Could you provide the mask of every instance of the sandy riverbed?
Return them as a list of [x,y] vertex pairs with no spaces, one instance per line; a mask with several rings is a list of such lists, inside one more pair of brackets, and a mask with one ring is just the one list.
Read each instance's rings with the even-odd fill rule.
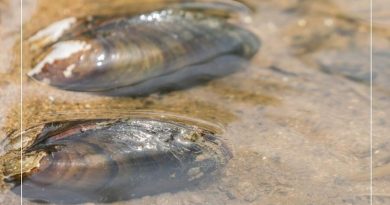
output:
[[[27,127],[38,122],[49,120],[97,116],[102,111],[114,111],[120,113],[135,109],[153,109],[170,111],[217,122],[225,126],[224,137],[232,148],[234,156],[219,180],[210,185],[174,193],[167,193],[114,204],[170,204],[250,205],[261,204],[368,204],[370,191],[369,171],[370,167],[370,39],[369,1],[336,0],[256,1],[247,0],[256,10],[252,24],[248,25],[262,40],[262,48],[247,68],[236,74],[185,90],[162,95],[136,99],[103,97],[63,91],[39,84],[25,75],[31,67],[28,49],[23,51],[23,126]],[[377,0],[374,5],[373,48],[374,71],[373,92],[373,130],[374,204],[390,204],[390,117],[390,83],[390,13],[386,9],[390,4],[384,0]],[[0,2],[0,44],[3,50],[0,55],[0,125],[3,139],[10,130],[20,127],[20,41],[20,6],[17,1],[4,1]],[[23,5],[23,39],[49,23],[68,16],[94,14],[125,13],[154,8],[157,4],[136,4],[123,0],[82,0],[76,1],[26,0]],[[0,204],[20,204],[19,197],[5,189],[0,196]],[[24,204],[34,204],[24,199]]]

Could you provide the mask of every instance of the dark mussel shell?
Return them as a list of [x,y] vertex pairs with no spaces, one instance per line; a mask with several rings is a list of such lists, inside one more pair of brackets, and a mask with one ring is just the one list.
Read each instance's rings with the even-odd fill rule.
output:
[[128,17],[99,17],[77,18],[72,17],[59,21],[40,31],[29,39],[32,50],[37,50],[38,54],[33,63],[34,67],[28,74],[35,79],[65,90],[92,92],[109,95],[125,95],[132,96],[147,95],[151,93],[189,87],[204,81],[229,74],[241,68],[257,51],[260,44],[258,38],[251,32],[217,15],[213,15],[207,12],[207,3],[194,4],[189,10],[178,6],[140,15]]
[[[101,119],[54,122],[45,124],[34,143],[23,151],[25,156],[45,152],[46,154],[40,161],[39,165],[29,173],[25,173],[22,182],[22,196],[34,201],[67,204],[90,202],[112,202],[164,192],[172,192],[198,184],[202,179],[209,178],[225,165],[231,157],[229,150],[221,140],[212,133],[198,127],[181,124],[176,122],[146,119]],[[16,177],[14,183],[19,184],[12,189],[20,195],[20,183]]]

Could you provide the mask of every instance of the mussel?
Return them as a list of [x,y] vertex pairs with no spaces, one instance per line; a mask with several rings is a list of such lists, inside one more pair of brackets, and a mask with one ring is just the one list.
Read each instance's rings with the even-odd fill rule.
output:
[[133,16],[107,17],[103,16],[91,16],[83,18],[70,17],[57,22],[39,31],[28,40],[32,51],[36,54],[33,60],[33,69],[27,74],[37,80],[65,90],[91,92],[108,95],[118,95],[135,96],[146,95],[157,92],[186,88],[211,79],[229,74],[243,67],[248,61],[259,49],[260,42],[256,35],[244,28],[229,21],[224,13],[233,12],[235,5],[226,5],[218,7],[214,4],[204,3],[174,5],[157,11]]
[[29,160],[36,161],[39,157],[39,163],[24,173],[22,183],[17,175],[9,178],[8,182],[16,184],[12,191],[20,194],[22,184],[22,196],[34,201],[67,204],[90,202],[112,202],[165,192],[174,192],[184,188],[193,186],[212,178],[228,161],[231,157],[231,153],[225,143],[212,132],[200,127],[169,120],[142,118],[121,118],[119,119],[95,119],[52,122],[43,125],[36,138],[23,152],[24,164],[30,163]]

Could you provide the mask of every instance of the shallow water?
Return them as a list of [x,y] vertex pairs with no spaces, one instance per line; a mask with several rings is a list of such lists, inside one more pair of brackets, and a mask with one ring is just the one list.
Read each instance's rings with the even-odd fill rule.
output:
[[[89,118],[107,114],[120,115],[134,109],[161,110],[183,114],[219,123],[225,127],[223,135],[233,151],[233,157],[217,182],[194,189],[145,197],[114,204],[253,204],[369,204],[370,186],[369,174],[370,162],[370,46],[369,1],[335,0],[258,1],[246,0],[256,11],[250,24],[246,25],[262,39],[262,47],[249,66],[241,72],[189,89],[137,99],[113,98],[63,91],[42,85],[24,76],[23,81],[23,128],[38,122],[81,117]],[[385,9],[390,4],[384,0],[374,1],[373,50],[373,164],[374,204],[390,204],[390,158],[389,117],[390,37],[390,13]],[[20,126],[18,109],[20,105],[19,84],[19,16],[15,15],[21,6],[14,1],[0,1],[0,35],[2,48],[8,50],[1,57],[0,99],[2,103],[0,110],[0,123],[4,137],[7,132]],[[160,4],[134,4],[131,0],[103,1],[88,0],[72,1],[29,0],[23,1],[24,39],[40,28],[56,20],[73,15],[81,16],[89,14],[126,13],[152,9]],[[19,197],[5,189],[0,196],[0,204],[20,204]],[[23,57],[23,75],[30,69],[29,53],[24,48]],[[34,204],[24,199],[23,204]]]

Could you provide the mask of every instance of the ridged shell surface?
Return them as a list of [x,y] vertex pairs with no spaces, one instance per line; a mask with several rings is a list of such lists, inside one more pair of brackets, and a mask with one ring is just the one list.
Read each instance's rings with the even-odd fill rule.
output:
[[[192,186],[213,175],[227,163],[231,156],[229,150],[219,138],[209,131],[196,127],[174,122],[139,118],[141,119],[107,119],[85,120],[54,122],[45,124],[34,143],[24,150],[24,156],[35,155],[39,153],[45,153],[38,166],[29,173],[24,173],[23,182],[23,196],[37,202],[46,202],[66,204],[89,202],[112,202],[165,192],[172,192]],[[13,191],[20,194],[20,186],[15,186]]]
[[[77,18],[71,17],[55,23],[40,31],[30,38],[31,48],[38,53],[34,59],[33,68],[29,73],[31,77],[62,89],[77,91],[86,91],[112,95],[145,95],[155,92],[192,86],[200,82],[229,74],[241,68],[257,51],[259,47],[259,40],[253,33],[237,25],[229,23],[226,19],[210,15],[206,12],[183,10],[179,8],[161,10],[132,17],[99,17]],[[53,36],[52,29],[57,29],[57,36]]]

